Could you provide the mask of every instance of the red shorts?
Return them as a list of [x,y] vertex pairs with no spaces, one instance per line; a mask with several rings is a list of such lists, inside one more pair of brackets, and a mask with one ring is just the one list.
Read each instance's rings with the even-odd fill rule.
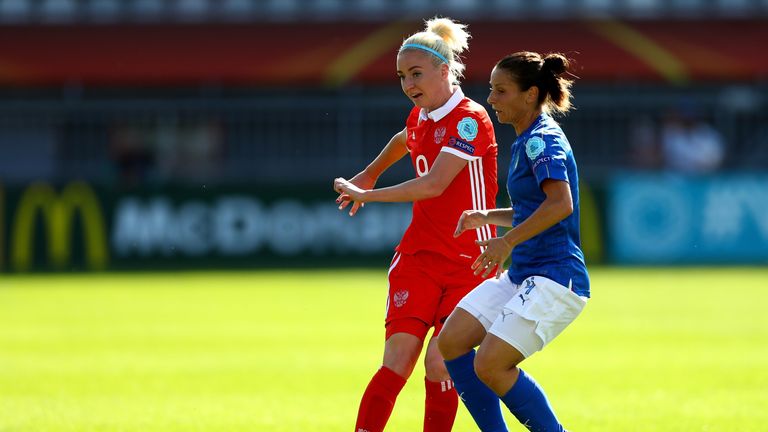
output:
[[387,339],[393,334],[402,332],[412,334],[423,340],[431,326],[435,328],[433,337],[438,334],[444,323],[459,301],[468,293],[487,278],[474,275],[470,267],[472,260],[468,259],[466,263],[461,263],[450,260],[439,254],[427,251],[420,251],[413,255],[404,254],[397,252],[393,258],[388,277],[389,286],[385,326]]

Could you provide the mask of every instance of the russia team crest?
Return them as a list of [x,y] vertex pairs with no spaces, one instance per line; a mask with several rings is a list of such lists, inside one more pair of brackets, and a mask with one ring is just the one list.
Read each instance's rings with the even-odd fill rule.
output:
[[402,290],[394,293],[393,300],[394,305],[399,308],[403,306],[406,302],[409,296],[409,292],[406,290]]
[[440,144],[443,140],[446,134],[446,128],[444,127],[440,127],[436,129],[435,128],[434,136],[434,140],[435,144]]

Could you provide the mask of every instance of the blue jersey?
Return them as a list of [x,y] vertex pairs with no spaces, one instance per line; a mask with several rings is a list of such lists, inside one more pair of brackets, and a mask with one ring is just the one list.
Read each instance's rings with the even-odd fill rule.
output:
[[513,283],[520,284],[529,276],[541,275],[569,288],[580,296],[590,297],[589,278],[580,245],[578,176],[576,163],[571,147],[560,126],[547,113],[542,113],[527,130],[518,136],[511,148],[512,158],[509,169],[507,187],[514,213],[512,225],[516,226],[528,218],[545,200],[546,196],[541,187],[545,179],[568,181],[573,201],[573,213],[547,230],[516,246],[512,253],[512,262],[509,269],[509,276]]

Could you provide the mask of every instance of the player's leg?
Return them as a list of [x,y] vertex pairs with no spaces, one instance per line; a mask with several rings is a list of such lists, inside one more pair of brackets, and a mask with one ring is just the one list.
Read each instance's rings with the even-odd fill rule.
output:
[[415,256],[396,254],[389,272],[389,293],[387,307],[385,348],[382,365],[370,382],[361,400],[355,431],[378,432],[383,430],[391,414],[396,399],[414,368],[420,352],[434,314],[435,305],[439,297],[439,289],[434,282],[429,280],[420,269],[421,264]]
[[[361,399],[356,422],[355,431],[378,432],[383,430],[392,412],[396,399],[412,372],[418,359],[423,343],[423,339],[411,334],[401,332],[390,335],[386,341],[382,365],[370,381]],[[420,324],[426,328],[425,324]]]
[[[479,348],[475,364],[476,370],[479,378],[498,395],[518,421],[529,429],[535,431],[558,432],[563,431],[563,427],[558,420],[543,390],[534,379],[516,366],[526,357],[517,349],[493,334],[489,334]],[[526,323],[521,323],[520,328],[524,328]]]
[[459,263],[445,259],[442,255],[432,254],[429,258],[432,262],[426,263],[433,279],[439,281],[442,291],[433,320],[434,330],[433,336],[428,345],[425,356],[425,387],[426,391],[424,425],[422,429],[426,432],[447,432],[451,430],[454,422],[458,405],[458,396],[438,347],[438,338],[446,321],[460,300],[485,279],[473,275],[465,263]]
[[457,307],[448,319],[443,327],[437,340],[437,344],[444,361],[451,361],[462,356],[474,351],[475,347],[481,344],[487,332],[478,319],[468,312],[460,307]]
[[508,431],[502,415],[499,399],[477,376],[474,369],[475,347],[482,341],[486,334],[486,330],[478,320],[466,311],[457,307],[446,323],[439,338],[438,343],[445,360],[445,364],[453,381],[460,398],[481,431]]
[[475,357],[474,347],[479,345],[486,335],[487,330],[500,311],[502,306],[515,293],[516,287],[504,274],[501,279],[489,279],[481,284],[461,300],[444,325],[438,339],[438,344],[457,391],[481,431],[507,431],[501,410],[499,398],[477,376],[474,369]]
[[433,337],[428,344],[425,355],[425,392],[426,390],[424,421],[423,428],[424,432],[447,432],[451,431],[455,418],[458,405],[458,397],[455,389],[437,345],[437,338]]
[[537,277],[526,280],[516,294],[504,307],[502,312],[490,328],[489,333],[480,346],[475,361],[475,368],[480,379],[497,394],[519,421],[531,430],[538,431],[563,431],[563,427],[558,420],[543,390],[530,375],[518,368],[518,364],[540,350],[564,329],[583,309],[585,301],[564,287],[548,279]]
[[445,360],[452,360],[468,353],[480,344],[486,335],[486,330],[480,321],[471,314],[458,306],[451,314],[443,328],[438,339],[438,346],[442,355]]
[[[405,379],[409,378],[414,369],[423,346],[424,338],[411,333],[399,332],[388,337],[385,343],[385,348],[382,362],[382,366],[392,371]],[[414,326],[423,326],[425,333],[428,329],[423,322],[414,320]]]

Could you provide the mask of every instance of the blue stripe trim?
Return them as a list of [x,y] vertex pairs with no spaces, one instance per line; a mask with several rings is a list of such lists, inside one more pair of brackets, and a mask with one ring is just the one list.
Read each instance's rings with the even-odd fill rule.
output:
[[435,50],[426,46],[419,44],[405,44],[401,46],[401,51],[408,48],[414,48],[423,50],[431,53],[447,64],[451,64],[442,54]]

